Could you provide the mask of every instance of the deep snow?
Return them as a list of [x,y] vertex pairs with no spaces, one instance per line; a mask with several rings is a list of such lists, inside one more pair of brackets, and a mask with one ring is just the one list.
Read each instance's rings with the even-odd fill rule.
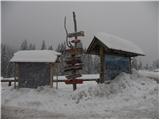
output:
[[2,118],[132,118],[158,118],[159,114],[158,108],[159,104],[158,95],[158,83],[152,79],[145,76],[135,71],[134,70],[132,75],[122,73],[109,83],[99,84],[99,85],[95,82],[86,82],[82,85],[78,85],[78,89],[73,92],[72,89],[72,85],[66,85],[63,83],[59,83],[59,89],[51,88],[47,86],[41,87],[34,89],[25,88],[15,89],[13,87],[9,87],[5,84],[2,85]]

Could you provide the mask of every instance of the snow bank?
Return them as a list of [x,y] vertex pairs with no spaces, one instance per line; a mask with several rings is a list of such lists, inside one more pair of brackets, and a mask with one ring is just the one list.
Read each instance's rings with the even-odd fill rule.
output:
[[140,70],[139,73],[140,74],[146,77],[148,77],[152,79],[159,80],[159,72],[148,71],[144,70]]
[[[157,82],[146,77],[142,75],[135,71],[134,70],[132,75],[123,73],[118,76],[113,80],[108,83],[101,84],[97,85],[95,81],[89,82],[84,82],[84,84],[76,86],[79,88],[75,91],[72,91],[72,85],[66,85],[63,83],[59,83],[59,89],[51,88],[48,86],[40,87],[36,89],[32,89],[26,88],[14,89],[12,85],[12,87],[5,86],[4,88],[2,85],[2,107],[5,108],[18,108],[28,110],[43,111],[48,112],[55,115],[63,115],[62,119],[63,118],[158,118],[158,86]],[[21,115],[15,117],[21,118]],[[24,114],[27,116],[27,112]],[[15,114],[17,110],[15,109]],[[37,111],[35,115],[38,113]]]
[[151,80],[148,78],[141,76],[138,72],[134,71],[133,70],[133,74],[131,75],[124,73],[122,73],[113,80],[107,81],[106,83],[97,85],[96,87],[90,87],[86,89],[83,90],[83,89],[78,90],[73,93],[72,97],[75,101],[76,99],[78,104],[81,98],[82,99],[90,99],[96,97],[104,97],[111,98],[119,94],[121,96],[126,96],[130,97],[128,99],[138,98],[141,97],[141,98],[145,96],[146,98],[148,93],[153,93],[158,94],[158,86],[155,81]]

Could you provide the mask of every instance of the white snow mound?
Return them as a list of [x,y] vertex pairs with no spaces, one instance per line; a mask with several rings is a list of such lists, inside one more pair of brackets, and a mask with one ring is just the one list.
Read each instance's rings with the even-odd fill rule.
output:
[[143,97],[144,97],[145,94],[156,94],[158,91],[158,86],[156,82],[156,81],[153,80],[142,76],[137,72],[136,71],[132,71],[133,74],[132,75],[124,73],[122,73],[115,78],[114,80],[110,80],[108,84],[108,80],[106,83],[97,85],[98,86],[92,86],[88,88],[75,91],[72,95],[72,99],[76,100],[78,104],[81,99],[91,99],[97,97],[107,97],[108,99],[116,95],[127,96],[127,95],[132,98]]

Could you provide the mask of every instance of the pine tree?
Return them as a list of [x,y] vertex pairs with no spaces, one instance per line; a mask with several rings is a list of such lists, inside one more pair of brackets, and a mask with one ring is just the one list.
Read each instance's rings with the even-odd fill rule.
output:
[[44,39],[42,42],[41,50],[45,50],[46,49],[46,45]]
[[31,43],[29,44],[29,48],[27,49],[31,50],[35,50],[35,45]]
[[2,46],[1,57],[1,75],[4,77],[8,77],[13,76],[13,68],[14,68],[13,64],[9,64],[11,63],[9,62],[12,57],[13,57],[14,51],[12,48],[4,44],[2,44],[1,48]]
[[64,69],[65,63],[65,59],[67,56],[66,51],[65,53],[66,46],[64,41],[63,43],[59,43],[57,49],[56,47],[56,51],[60,52],[62,55],[60,57],[61,64],[58,65],[58,67],[60,75],[64,75]]
[[142,69],[142,61],[140,60],[139,59],[138,70]]
[[149,65],[147,64],[146,63],[145,69],[148,70],[149,69]]
[[27,49],[32,50],[32,44],[29,44],[29,48]]
[[48,50],[53,50],[53,48],[51,44],[48,48]]
[[21,45],[20,48],[20,50],[28,50],[28,45],[27,40],[24,40]]
[[36,48],[35,44],[32,44],[32,50],[35,50]]
[[131,63],[132,67],[133,68],[137,70],[138,69],[138,65],[137,60],[135,57],[133,58]]
[[153,69],[155,69],[159,68],[159,59],[157,59],[153,61],[152,65]]

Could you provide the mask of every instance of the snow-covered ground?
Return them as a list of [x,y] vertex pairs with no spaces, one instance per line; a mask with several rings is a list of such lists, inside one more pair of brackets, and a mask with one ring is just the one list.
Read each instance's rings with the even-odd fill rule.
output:
[[108,84],[109,83],[100,84],[98,85],[95,81],[84,82],[84,84],[78,85],[78,89],[76,91],[72,91],[72,85],[67,85],[63,83],[59,83],[59,88],[51,88],[47,86],[36,88],[38,89],[32,89],[26,88],[14,89],[13,86],[9,87],[7,83],[2,83],[2,118],[132,118],[159,118],[159,101],[158,92],[159,87],[157,82],[151,78],[147,77],[140,72],[133,71],[133,74],[131,75],[123,73],[118,76]]
[[159,81],[159,72],[156,72],[144,70],[139,70],[139,74],[141,74],[141,75],[155,80]]

